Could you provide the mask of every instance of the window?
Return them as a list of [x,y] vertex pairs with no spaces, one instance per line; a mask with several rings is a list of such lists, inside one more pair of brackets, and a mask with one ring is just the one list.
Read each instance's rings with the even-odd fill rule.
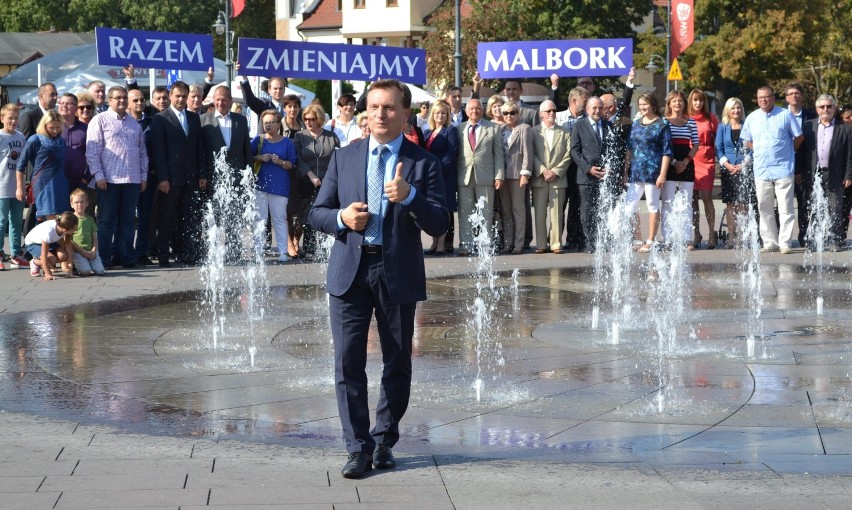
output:
[[398,5],[398,0],[386,0],[386,6],[389,7],[397,7]]
[[354,0],[354,8],[358,9],[362,9],[366,7],[365,6],[366,0]]

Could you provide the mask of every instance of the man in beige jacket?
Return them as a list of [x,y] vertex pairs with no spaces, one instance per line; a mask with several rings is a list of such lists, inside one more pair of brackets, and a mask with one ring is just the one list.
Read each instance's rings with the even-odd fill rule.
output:
[[501,131],[499,126],[483,118],[483,110],[481,102],[477,99],[471,99],[466,106],[467,120],[458,127],[459,140],[458,171],[458,198],[460,233],[460,256],[468,256],[474,248],[474,231],[469,219],[474,212],[477,201],[484,196],[483,224],[488,230],[489,246],[493,217],[494,191],[501,188],[504,178],[504,152]]
[[[541,124],[533,128],[534,158],[533,174],[531,182],[534,213],[535,235],[537,248],[535,253],[544,253],[549,250],[555,253],[562,253],[561,235],[564,223],[564,207],[568,182],[567,172],[571,162],[570,149],[570,135],[568,130],[556,123],[556,105],[549,100],[542,103],[539,108]],[[549,206],[550,226],[546,226]]]

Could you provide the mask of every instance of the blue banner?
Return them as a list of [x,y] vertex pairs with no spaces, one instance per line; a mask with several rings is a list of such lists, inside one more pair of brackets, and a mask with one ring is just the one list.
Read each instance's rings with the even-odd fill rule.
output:
[[380,79],[394,78],[406,83],[421,84],[426,82],[426,53],[423,49],[341,44],[308,43],[274,40],[240,38],[238,56],[241,74],[257,76],[298,78],[330,80],[335,79],[373,81]]
[[96,27],[97,60],[99,65],[118,66],[122,67],[132,63],[135,67],[164,69],[176,69],[205,71],[214,66],[212,35],[128,30]]
[[478,43],[478,71],[483,79],[548,77],[555,72],[559,77],[580,76],[618,76],[627,74],[633,64],[632,51],[633,40],[629,39],[601,39],[546,41],[525,41],[486,43]]

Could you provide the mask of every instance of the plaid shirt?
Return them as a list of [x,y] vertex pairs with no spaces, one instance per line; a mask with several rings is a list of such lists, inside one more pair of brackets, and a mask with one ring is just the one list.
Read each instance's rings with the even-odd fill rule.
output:
[[128,113],[122,119],[111,109],[97,115],[90,121],[87,132],[86,151],[86,161],[95,182],[103,180],[113,184],[137,184],[147,181],[148,167],[148,157],[141,127],[137,121]]

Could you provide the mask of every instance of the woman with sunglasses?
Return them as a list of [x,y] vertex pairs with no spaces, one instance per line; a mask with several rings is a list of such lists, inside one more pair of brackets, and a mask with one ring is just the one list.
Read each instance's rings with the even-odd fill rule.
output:
[[85,124],[88,124],[95,114],[95,104],[94,97],[87,92],[82,92],[77,95],[77,110],[76,114],[78,119]]
[[[296,255],[314,257],[316,250],[316,234],[307,220],[309,211],[313,204],[326,173],[332,153],[336,149],[340,146],[339,138],[332,132],[323,128],[325,113],[321,106],[312,103],[303,110],[302,119],[306,128],[295,134],[294,140],[298,157],[298,165],[300,196],[300,202],[297,212],[301,229],[304,237],[303,246],[303,255],[296,251]],[[294,238],[292,249],[298,250],[299,238]]]
[[498,191],[503,229],[503,253],[519,254],[523,252],[524,239],[526,231],[526,217],[524,195],[526,186],[532,173],[532,169],[534,160],[532,131],[528,125],[520,122],[520,108],[516,102],[510,100],[504,104],[501,113],[505,121],[505,128],[503,132],[503,137],[505,156],[505,178],[502,186]]

